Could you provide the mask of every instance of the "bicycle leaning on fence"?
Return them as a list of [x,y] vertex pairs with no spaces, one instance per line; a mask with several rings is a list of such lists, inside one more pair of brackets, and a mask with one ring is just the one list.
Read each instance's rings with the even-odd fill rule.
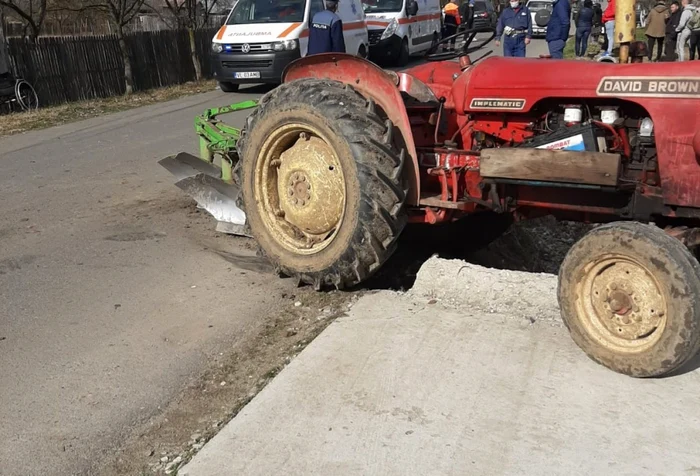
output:
[[6,112],[31,111],[38,109],[39,105],[38,96],[32,85],[27,81],[22,78],[15,77],[10,73],[2,73],[0,76],[0,112]]

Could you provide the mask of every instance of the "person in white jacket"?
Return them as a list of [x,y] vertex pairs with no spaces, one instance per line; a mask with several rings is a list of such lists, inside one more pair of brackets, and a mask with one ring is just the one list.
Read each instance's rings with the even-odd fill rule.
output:
[[678,37],[677,48],[678,61],[685,61],[685,46],[691,34],[691,32],[687,25],[696,7],[690,4],[690,0],[683,0],[681,2],[683,9],[679,23],[676,29],[679,33]]

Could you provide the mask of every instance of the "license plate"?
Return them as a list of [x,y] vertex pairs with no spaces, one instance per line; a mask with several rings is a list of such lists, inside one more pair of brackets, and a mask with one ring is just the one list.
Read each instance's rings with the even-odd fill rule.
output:
[[237,79],[253,79],[260,78],[260,72],[236,72],[233,76]]

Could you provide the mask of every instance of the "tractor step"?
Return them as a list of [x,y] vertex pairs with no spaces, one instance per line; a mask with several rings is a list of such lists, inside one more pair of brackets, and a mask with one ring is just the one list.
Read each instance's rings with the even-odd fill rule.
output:
[[220,169],[197,157],[186,153],[181,153],[175,156],[170,156],[158,161],[162,166],[174,175],[177,180],[175,185],[189,195],[197,202],[198,206],[212,215],[218,221],[216,230],[225,233],[243,236],[250,236],[245,232],[246,226],[246,215],[236,204],[240,191],[236,185],[224,182],[220,178]]

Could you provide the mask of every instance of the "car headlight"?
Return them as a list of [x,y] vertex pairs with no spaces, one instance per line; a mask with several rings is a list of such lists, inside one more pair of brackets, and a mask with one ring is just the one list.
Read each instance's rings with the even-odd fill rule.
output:
[[296,49],[298,46],[298,42],[295,38],[290,40],[286,40],[281,42],[277,42],[273,44],[273,50],[275,51],[279,51],[288,50],[288,51]]
[[219,43],[212,43],[212,45],[211,47],[213,52],[216,53],[221,53],[223,49],[223,45]]
[[380,40],[383,40],[388,38],[392,36],[396,31],[398,27],[398,23],[396,19],[394,17],[382,34]]

